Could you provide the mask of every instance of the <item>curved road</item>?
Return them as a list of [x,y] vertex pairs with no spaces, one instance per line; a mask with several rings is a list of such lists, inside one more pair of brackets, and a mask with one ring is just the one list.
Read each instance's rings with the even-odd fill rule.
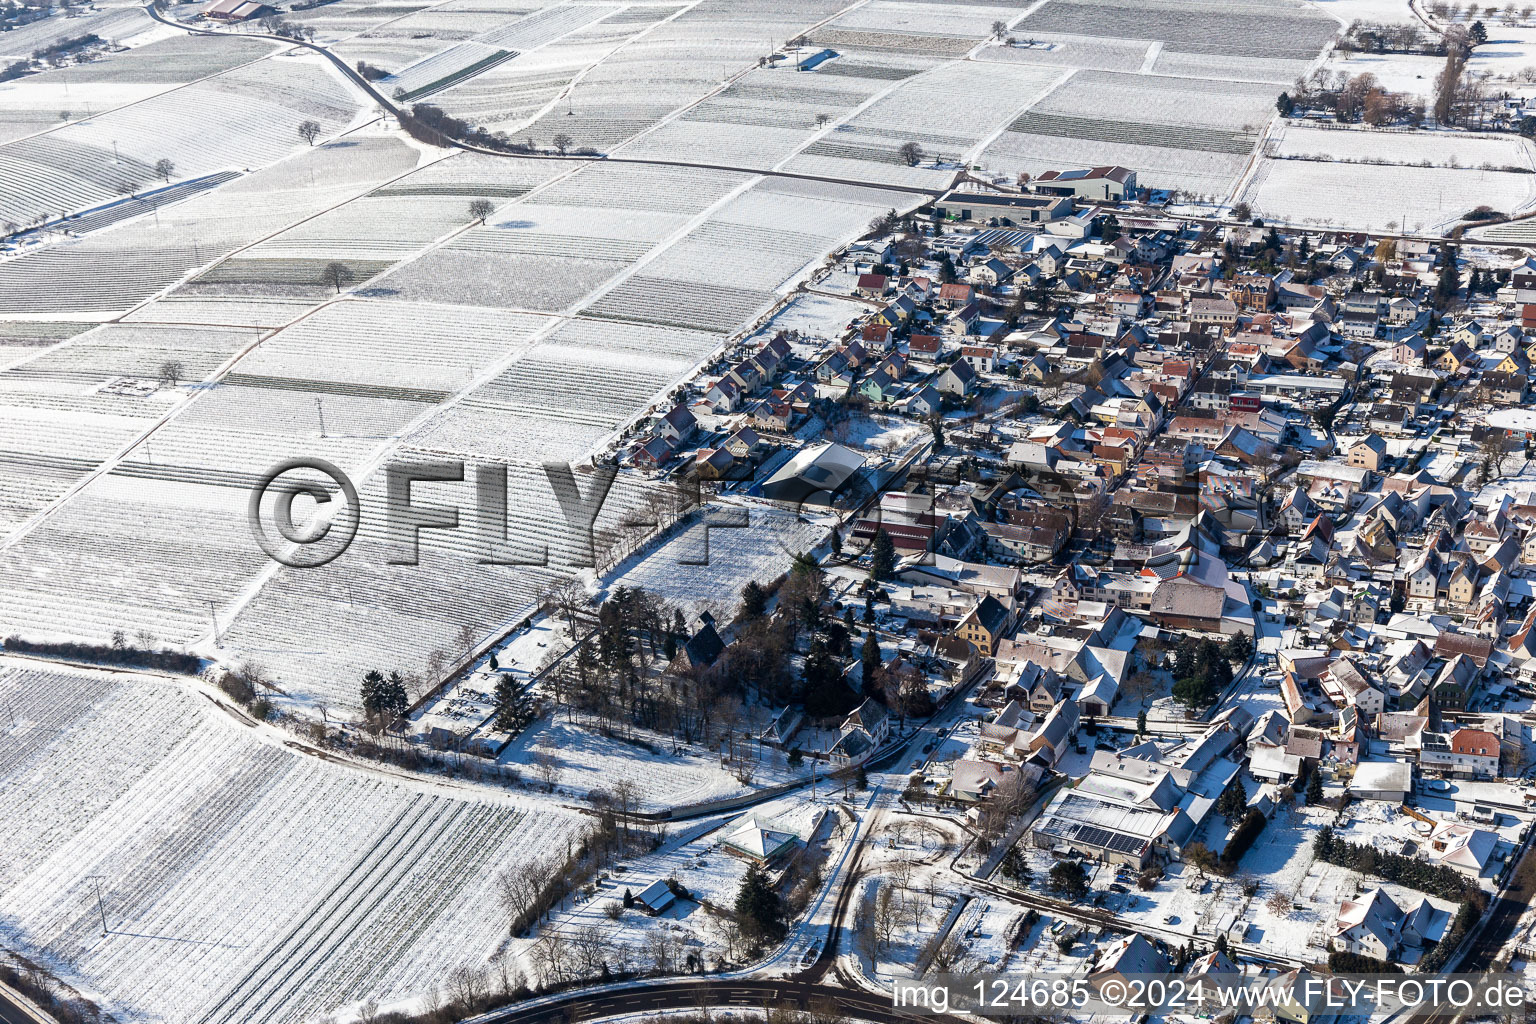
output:
[[756,980],[670,981],[592,994],[577,993],[529,1007],[514,1005],[476,1017],[475,1021],[498,1024],[568,1024],[620,1015],[665,1011],[734,1008],[826,1009],[840,1017],[880,1024],[961,1023],[957,1018],[907,1012],[895,1008],[887,995],[851,990],[802,979]]

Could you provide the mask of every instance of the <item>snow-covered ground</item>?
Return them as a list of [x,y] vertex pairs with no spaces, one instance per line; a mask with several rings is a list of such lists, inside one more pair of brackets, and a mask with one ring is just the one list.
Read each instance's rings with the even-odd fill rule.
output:
[[[263,1021],[311,1020],[370,995],[385,1001],[414,997],[458,965],[482,966],[496,951],[506,930],[493,893],[498,870],[544,855],[578,830],[583,819],[562,809],[471,786],[445,788],[292,752],[277,733],[241,724],[201,694],[168,680],[55,670],[6,661],[0,668],[0,705],[5,707],[0,757],[0,943],[41,960],[121,1019]],[[103,935],[98,914],[98,886],[107,929]]]

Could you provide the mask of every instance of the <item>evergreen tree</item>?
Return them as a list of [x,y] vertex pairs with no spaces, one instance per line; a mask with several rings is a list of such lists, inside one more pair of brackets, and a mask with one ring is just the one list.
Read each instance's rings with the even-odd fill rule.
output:
[[1246,792],[1239,776],[1233,779],[1219,796],[1214,809],[1225,817],[1230,824],[1235,824],[1246,816],[1248,809]]
[[935,453],[945,446],[945,436],[941,418],[935,415],[930,422]]
[[1136,732],[1138,736],[1145,736],[1147,731],[1147,714],[1145,708],[1138,711],[1136,722]]
[[769,596],[766,590],[757,581],[749,581],[742,589],[741,614],[744,618],[751,620],[762,617],[766,610]]
[[1474,45],[1481,45],[1487,42],[1487,31],[1485,25],[1481,20],[1476,20],[1470,27],[1469,32],[1469,36]]
[[1089,888],[1085,870],[1078,861],[1059,861],[1049,870],[1049,888],[1053,891],[1061,893],[1070,899],[1077,899],[1087,894]]
[[497,681],[494,692],[497,709],[495,724],[496,729],[506,732],[514,732],[521,728],[531,717],[527,702],[515,678],[509,674],[501,674]]
[[761,866],[754,863],[749,865],[738,891],[734,908],[741,925],[751,938],[758,940],[778,941],[785,934],[784,911],[781,897],[772,887],[766,873]]
[[874,630],[870,629],[866,633],[861,653],[863,669],[864,691],[869,694],[877,687],[883,664],[883,657]]
[[1295,106],[1294,102],[1287,92],[1282,91],[1279,95],[1276,102],[1276,108],[1281,117],[1286,118],[1290,117],[1294,111]]
[[876,532],[871,549],[871,575],[874,579],[883,581],[890,578],[894,572],[896,564],[896,555],[894,543],[886,530],[881,526]]
[[1434,293],[1435,304],[1442,309],[1454,302],[1461,285],[1460,273],[1457,264],[1457,251],[1454,246],[1446,245],[1443,249],[1442,256],[1443,262],[1438,275]]
[[1323,793],[1321,772],[1314,767],[1310,775],[1305,794],[1308,805],[1317,805],[1323,800]]

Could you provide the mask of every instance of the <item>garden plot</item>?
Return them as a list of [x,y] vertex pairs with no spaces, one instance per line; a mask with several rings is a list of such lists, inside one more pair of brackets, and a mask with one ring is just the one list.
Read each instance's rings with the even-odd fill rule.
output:
[[[459,964],[482,965],[494,954],[505,929],[492,892],[496,872],[558,845],[578,829],[579,816],[527,806],[491,791],[446,797],[422,785],[294,754],[238,725],[198,696],[162,681],[15,668],[0,677],[0,693],[26,727],[0,763],[0,888],[9,913],[0,929],[8,946],[38,958],[120,1018],[218,1021],[315,1019],[367,996],[396,1001],[418,995]],[[100,935],[92,876],[100,885],[108,932]],[[326,820],[326,843],[313,843],[313,822]]]
[[79,318],[102,319],[130,308],[258,238],[357,194],[355,186],[269,193],[216,190],[157,213],[154,223],[141,219],[32,252],[0,264],[0,316],[34,315],[55,312]]
[[493,157],[472,153],[456,153],[379,187],[372,195],[379,197],[445,197],[503,199],[519,197],[570,171],[569,167],[544,161]]
[[808,140],[815,130],[811,117],[804,117],[800,127],[794,128],[698,121],[690,119],[674,120],[624,145],[620,151],[624,156],[680,159],[704,163],[717,162],[734,166],[770,169]]
[[567,310],[627,266],[625,260],[503,251],[483,233],[463,238],[399,269],[385,280],[380,289],[406,300],[432,300],[469,305],[491,305],[509,309],[554,312]]
[[399,93],[401,101],[416,101],[465,81],[516,57],[517,51],[467,40],[418,61],[382,81],[392,94]]
[[88,329],[88,325],[71,323],[29,322],[10,322],[0,321],[0,369],[34,357],[43,350],[79,334]]
[[976,59],[983,62],[1014,63],[1103,71],[1139,72],[1145,64],[1155,44],[1144,40],[1122,40],[1089,35],[1078,35],[1058,33],[1031,33],[1027,44],[990,43],[977,53]]
[[794,558],[826,541],[827,527],[778,508],[742,501],[711,505],[703,518],[696,516],[672,532],[665,541],[621,566],[604,584],[610,587],[639,587],[681,607],[689,619],[706,609],[725,622],[733,615],[740,591],[749,580],[764,583],[787,573]]
[[0,539],[51,503],[110,454],[123,446],[144,429],[145,421],[134,416],[46,407],[30,407],[9,403],[0,410],[0,477]]
[[557,109],[549,111],[526,128],[526,133],[542,144],[559,132],[569,135],[576,146],[609,150],[650,128],[675,112],[719,89],[725,79],[747,67],[759,57],[766,40],[785,39],[837,11],[842,5],[833,0],[794,0],[790,2],[733,4],[707,3],[690,8],[671,21],[656,26],[584,74]]
[[251,332],[226,328],[105,325],[53,348],[0,375],[0,380],[11,381],[17,378],[65,383],[85,389],[98,387],[112,378],[127,376],[164,382],[168,386],[200,381],[241,348],[253,341]]
[[[390,159],[349,161],[338,184],[316,178],[316,185],[300,186],[295,182],[338,162],[330,147],[317,147],[273,168],[248,174],[217,189],[156,212],[153,221],[143,218],[51,246],[0,264],[0,317],[46,313],[49,309],[98,318],[130,308],[206,266],[259,239],[349,200],[390,174],[398,166]],[[201,322],[261,325],[273,322],[267,314],[261,319],[208,319]]]
[[[676,8],[662,5],[626,8],[537,47],[524,44],[518,57],[480,74],[435,96],[435,101],[458,116],[494,129],[517,131],[542,112],[576,76],[583,75],[651,26],[675,13]],[[558,11],[580,11],[580,7],[550,8],[551,22]],[[547,22],[538,34],[554,26]]]
[[[600,164],[589,165],[541,190],[537,198],[539,203],[557,206],[582,207],[605,211],[597,216],[608,219],[623,219],[623,211],[635,211],[677,214],[686,219],[723,198],[751,177],[747,174],[723,171],[672,168],[631,164]],[[607,211],[621,211],[618,215]]]
[[[685,349],[673,354],[658,352],[644,354],[623,349],[563,344],[566,335],[558,331],[413,435],[411,442],[435,450],[514,460],[576,460],[606,438],[664,391],[691,372],[701,356]],[[692,340],[685,332],[665,332],[668,338]],[[614,335],[638,328],[610,327]]]
[[312,309],[312,301],[305,299],[222,297],[204,297],[169,295],[141,306],[124,318],[125,322],[238,326],[261,331],[283,326]]
[[1414,233],[1446,231],[1477,205],[1487,205],[1508,215],[1521,212],[1536,204],[1536,174],[1466,168],[1350,164],[1265,158],[1244,194],[1256,215],[1286,223],[1391,230],[1390,225],[1405,226]]
[[[6,634],[104,643],[117,631],[150,633],[159,643],[189,645],[212,631],[208,602],[223,603],[268,562],[252,540],[245,511],[248,495],[244,489],[110,475],[91,481],[0,554],[0,624]],[[316,454],[312,444],[304,454]]]
[[323,278],[326,267],[337,261],[351,271],[350,287],[362,287],[372,278],[425,249],[431,243],[471,221],[466,200],[453,197],[385,197],[365,196],[337,207],[244,250],[207,271],[181,291],[185,294],[237,294],[321,296],[331,293],[334,287]]

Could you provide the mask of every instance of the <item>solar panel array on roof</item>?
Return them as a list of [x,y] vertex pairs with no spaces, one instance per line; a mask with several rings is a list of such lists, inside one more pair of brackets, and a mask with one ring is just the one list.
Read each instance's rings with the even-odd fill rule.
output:
[[1148,848],[1149,842],[1145,837],[1126,834],[1099,826],[1067,821],[1053,816],[1039,830],[1048,834],[1111,852],[1140,855]]

